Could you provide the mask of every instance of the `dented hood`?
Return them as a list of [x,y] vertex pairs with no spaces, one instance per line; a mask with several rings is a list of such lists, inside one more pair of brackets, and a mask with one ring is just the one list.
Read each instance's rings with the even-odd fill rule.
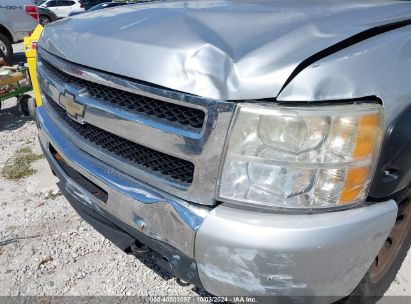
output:
[[409,3],[398,1],[328,1],[172,1],[130,5],[84,14],[49,25],[45,28],[40,44],[42,48],[69,61],[180,91],[215,99],[236,100],[269,98],[276,97],[284,84],[297,65],[307,58],[326,48],[362,31],[384,24],[410,18],[411,10]]

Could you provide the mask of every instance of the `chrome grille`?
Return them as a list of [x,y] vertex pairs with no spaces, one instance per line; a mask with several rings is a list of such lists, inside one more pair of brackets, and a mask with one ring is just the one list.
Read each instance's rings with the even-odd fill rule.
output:
[[173,179],[189,184],[193,181],[194,165],[187,161],[162,153],[127,140],[96,127],[89,124],[80,124],[71,119],[64,110],[48,97],[46,97],[48,102],[59,117],[65,121],[76,133],[89,142],[137,166],[141,166],[154,172],[158,172]]
[[[38,49],[37,74],[45,108],[53,121],[69,140],[83,152],[114,167],[129,176],[182,200],[209,205],[215,204],[215,192],[225,139],[236,105],[235,103],[195,96],[149,84],[145,82],[80,65],[57,56],[43,49],[41,44]],[[144,97],[149,103],[143,112],[131,111],[125,105],[121,106],[113,101],[104,101],[102,96],[106,96],[106,89],[110,92],[117,92],[110,99],[121,93]],[[168,109],[179,109],[193,111],[198,114],[196,123],[191,116],[185,116],[191,124],[185,125],[180,122],[184,119],[179,117],[174,121],[169,120],[175,118],[159,118],[162,114],[149,105],[162,105]],[[73,110],[76,105],[83,105],[84,112],[72,118],[66,115],[67,102],[70,102],[68,111]],[[201,120],[201,128],[193,128],[200,125]],[[153,115],[149,114],[151,108]]]
[[52,74],[61,81],[65,83],[72,83],[82,88],[86,88],[91,97],[103,102],[108,103],[121,108],[127,111],[167,121],[177,125],[189,126],[195,129],[201,129],[203,125],[205,117],[204,111],[171,103],[141,95],[136,94],[88,81],[74,77],[57,69],[52,64],[41,58],[42,65]]

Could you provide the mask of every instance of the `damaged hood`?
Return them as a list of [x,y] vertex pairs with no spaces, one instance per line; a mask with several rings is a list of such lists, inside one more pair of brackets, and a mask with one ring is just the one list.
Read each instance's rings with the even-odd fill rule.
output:
[[75,63],[169,88],[213,99],[236,100],[271,98],[276,97],[292,72],[303,60],[336,43],[365,30],[411,17],[411,8],[408,3],[399,1],[307,1],[175,1],[130,5],[84,14],[46,26],[40,42],[41,47],[58,56]]

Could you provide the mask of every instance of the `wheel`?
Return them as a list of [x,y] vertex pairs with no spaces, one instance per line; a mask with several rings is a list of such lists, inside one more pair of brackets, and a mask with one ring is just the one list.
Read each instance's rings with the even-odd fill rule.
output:
[[6,62],[12,56],[13,52],[12,44],[8,37],[2,33],[0,33],[0,49],[4,54],[6,58],[5,57]]
[[359,284],[350,296],[342,300],[341,303],[375,303],[381,298],[390,286],[406,257],[411,244],[411,193],[410,191],[408,197],[399,204],[398,213],[396,222],[385,243],[381,249],[367,273]]
[[40,15],[39,18],[39,23],[43,26],[44,26],[52,22],[50,18],[48,16],[44,15]]
[[[20,108],[22,112],[25,116],[32,116],[32,114],[33,112],[34,114],[33,106],[29,104],[34,102],[33,101],[33,99],[30,95],[26,94],[25,94],[18,96],[18,101]],[[32,113],[30,112],[32,111]]]

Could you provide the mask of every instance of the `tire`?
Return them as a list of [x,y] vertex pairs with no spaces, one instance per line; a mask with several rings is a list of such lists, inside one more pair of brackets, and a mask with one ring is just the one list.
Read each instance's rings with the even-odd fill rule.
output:
[[2,33],[0,33],[0,50],[4,53],[5,57],[5,60],[8,61],[11,57],[13,55],[13,51],[12,44],[8,37]]
[[20,109],[25,116],[30,116],[30,111],[29,107],[30,99],[32,99],[32,97],[31,96],[27,94],[23,94],[18,97],[18,101],[20,108]]
[[40,15],[39,18],[39,22],[43,27],[52,22],[52,21],[48,16],[44,15]]
[[[399,206],[399,210],[396,223],[390,234],[378,255],[371,266],[369,270],[350,296],[349,296],[337,302],[339,303],[376,303],[384,294],[388,289],[395,278],[410,248],[411,242],[411,197],[407,197]],[[379,257],[385,253],[386,256],[383,260],[387,265],[379,265]],[[402,234],[398,236],[398,232],[400,225],[404,225]],[[388,259],[387,257],[387,253],[391,250],[394,250]],[[376,270],[379,266],[382,267],[379,272]]]

